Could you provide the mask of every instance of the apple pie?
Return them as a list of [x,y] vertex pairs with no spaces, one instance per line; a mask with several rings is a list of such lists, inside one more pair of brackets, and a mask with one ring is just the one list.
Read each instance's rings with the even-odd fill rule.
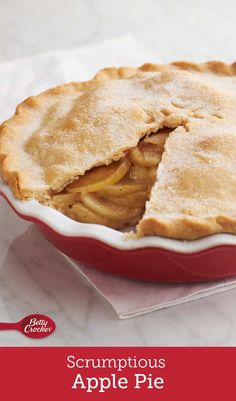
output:
[[3,179],[8,183],[16,197],[22,201],[33,198],[60,211],[72,219],[85,223],[101,224],[117,229],[136,225],[136,236],[155,235],[189,240],[220,232],[236,234],[236,64],[229,65],[219,62],[197,64],[186,62],[176,62],[168,65],[146,64],[138,68],[127,67],[103,69],[90,81],[65,84],[27,99],[17,107],[15,115],[0,126],[0,168]]

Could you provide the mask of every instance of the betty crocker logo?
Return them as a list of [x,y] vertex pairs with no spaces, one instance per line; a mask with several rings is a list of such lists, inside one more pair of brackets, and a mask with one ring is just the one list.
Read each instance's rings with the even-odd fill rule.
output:
[[56,326],[54,321],[50,318],[44,315],[35,314],[37,315],[32,315],[25,317],[22,321],[22,326],[21,324],[22,330],[23,330],[25,335],[32,338],[41,338],[45,337],[49,335],[54,331]]
[[27,316],[20,321],[15,323],[0,323],[0,330],[17,330],[26,336],[32,338],[41,338],[46,337],[53,333],[56,327],[55,323],[52,319],[45,315],[37,314],[34,314]]

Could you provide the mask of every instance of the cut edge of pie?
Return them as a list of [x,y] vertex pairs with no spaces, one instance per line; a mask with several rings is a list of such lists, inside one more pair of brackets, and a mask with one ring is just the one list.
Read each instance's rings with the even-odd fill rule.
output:
[[[164,128],[168,128],[174,132],[168,138],[161,163],[162,154],[156,166],[157,170],[156,182],[152,181],[144,200],[146,211],[141,207],[117,227],[138,223],[136,235],[158,235],[175,238],[192,239],[219,232],[227,232],[236,233],[236,212],[225,200],[220,190],[219,198],[224,203],[226,214],[222,213],[219,204],[215,206],[205,200],[209,195],[193,172],[199,161],[202,163],[206,187],[209,180],[210,162],[216,170],[218,161],[214,159],[215,153],[222,154],[219,145],[223,135],[230,166],[219,166],[221,178],[225,172],[227,181],[232,187],[235,182],[226,175],[234,166],[234,143],[232,146],[232,136],[236,135],[236,116],[232,115],[236,104],[236,84],[231,94],[231,78],[236,79],[236,62],[230,65],[215,61],[201,64],[186,62],[176,62],[166,65],[146,64],[138,68],[126,67],[102,69],[91,81],[70,83],[48,90],[37,96],[30,97],[17,107],[15,115],[0,126],[0,159],[2,176],[9,185],[16,197],[23,200],[33,198],[55,207],[54,198],[64,192],[68,195],[75,182],[79,182],[79,177],[86,177],[87,172],[106,166],[111,169],[112,164],[122,164],[122,160],[127,160],[127,154],[138,148],[150,135],[158,137]],[[93,204],[95,191],[90,191],[93,195],[88,195],[82,190],[77,200],[83,213],[83,207],[95,214],[100,202]],[[186,157],[186,165],[173,166],[173,160],[170,156],[170,152],[185,157],[183,150],[184,145],[190,158]],[[199,199],[203,199],[201,210],[197,216],[198,201],[195,197],[195,189],[190,186],[194,179],[200,187]],[[181,168],[191,164],[191,156],[195,163],[191,172],[186,170],[187,181],[180,175]],[[68,215],[74,219],[78,215],[73,204]],[[236,194],[231,188],[228,192],[230,203]],[[165,175],[170,179],[170,188],[162,181]],[[210,144],[198,150],[199,146],[208,139]],[[190,206],[181,203],[182,199],[190,199]],[[102,193],[102,200],[109,201],[109,195]],[[102,224],[106,215],[100,220],[95,218],[95,223]],[[111,181],[108,185],[118,185],[118,181]],[[178,193],[182,185],[185,196]],[[176,194],[176,210],[172,209]],[[57,205],[58,209],[65,213],[64,208]],[[122,201],[116,200],[122,210]],[[140,193],[137,202],[141,202],[142,195]],[[83,155],[78,164],[78,155]],[[82,140],[78,141],[78,131]],[[213,191],[213,195],[217,198],[218,194]],[[226,81],[224,77],[228,77],[230,82]],[[174,176],[178,170],[178,177]],[[177,182],[180,186],[176,190]]]
[[127,151],[125,155],[118,161],[113,162],[108,165],[93,168],[64,188],[62,192],[52,195],[51,200],[52,205],[65,214],[75,220],[86,223],[93,223],[102,224],[114,228],[119,229],[137,224],[142,217],[145,207],[145,203],[149,198],[150,192],[156,177],[156,171],[161,160],[165,142],[169,134],[170,130],[165,128],[155,133],[146,136],[139,142],[137,146]]

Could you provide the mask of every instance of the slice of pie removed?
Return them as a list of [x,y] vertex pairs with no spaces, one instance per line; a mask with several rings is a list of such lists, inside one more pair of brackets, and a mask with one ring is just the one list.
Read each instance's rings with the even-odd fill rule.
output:
[[0,126],[0,155],[2,176],[19,199],[35,198],[44,203],[57,208],[70,217],[82,222],[103,224],[116,228],[137,224],[137,235],[159,235],[172,238],[193,239],[219,232],[236,233],[236,66],[217,62],[198,64],[180,62],[167,65],[155,65],[147,64],[139,68],[111,68],[100,71],[91,81],[67,84],[47,91],[37,96],[29,98],[17,107],[15,115]]

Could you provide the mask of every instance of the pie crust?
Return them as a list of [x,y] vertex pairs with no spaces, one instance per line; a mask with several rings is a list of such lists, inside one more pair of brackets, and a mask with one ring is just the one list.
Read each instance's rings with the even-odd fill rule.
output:
[[236,64],[229,65],[219,62],[199,64],[184,62],[177,62],[167,65],[146,64],[138,68],[125,67],[119,68],[108,68],[101,71],[90,81],[62,85],[27,99],[17,107],[15,115],[0,126],[0,152],[1,172],[4,179],[10,186],[16,197],[22,200],[32,198],[51,205],[53,196],[95,167],[107,165],[126,157],[127,152],[136,147],[143,138],[166,127],[172,130],[166,140],[162,158],[158,166],[149,201],[146,202],[144,214],[137,226],[137,236],[156,235],[182,239],[193,239],[220,232],[236,233]]

